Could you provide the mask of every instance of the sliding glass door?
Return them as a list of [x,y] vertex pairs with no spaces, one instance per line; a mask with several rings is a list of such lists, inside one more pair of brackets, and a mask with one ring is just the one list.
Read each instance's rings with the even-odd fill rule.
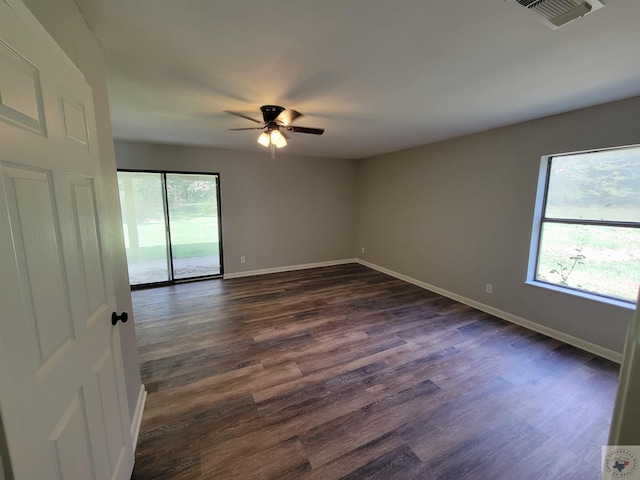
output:
[[218,175],[210,174],[169,173],[118,171],[118,178],[129,275],[131,285],[143,285],[214,276],[222,274],[219,186]]
[[217,195],[217,177],[212,175],[174,174],[166,174],[166,185],[170,236],[174,279],[181,279],[220,274],[219,231],[219,221]]

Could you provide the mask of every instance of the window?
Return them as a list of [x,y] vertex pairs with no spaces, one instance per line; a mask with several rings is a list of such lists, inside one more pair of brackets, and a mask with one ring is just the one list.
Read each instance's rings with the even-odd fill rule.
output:
[[222,275],[222,265],[219,190],[219,179],[217,174],[168,173],[162,172],[118,171],[118,179],[125,241],[130,282],[132,286],[173,282],[182,280]]
[[628,302],[636,302],[640,280],[640,146],[583,153],[559,155],[543,159],[544,169],[541,175],[544,196],[534,236],[535,271],[533,276],[535,281],[575,291],[579,291]]

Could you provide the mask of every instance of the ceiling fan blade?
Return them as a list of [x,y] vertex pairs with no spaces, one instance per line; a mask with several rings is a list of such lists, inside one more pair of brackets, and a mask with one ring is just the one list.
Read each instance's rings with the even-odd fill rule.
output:
[[252,130],[262,130],[265,128],[263,127],[249,127],[245,128],[230,128],[229,130],[235,131]]
[[285,130],[298,133],[304,133],[317,135],[321,135],[323,134],[325,130],[323,129],[306,127],[294,126],[287,126]]
[[225,111],[223,112],[227,113],[246,119],[260,124],[264,122],[262,122],[260,121],[243,114],[237,112],[229,111]]
[[292,109],[285,109],[276,117],[275,121],[285,126],[288,126],[298,118],[304,115]]

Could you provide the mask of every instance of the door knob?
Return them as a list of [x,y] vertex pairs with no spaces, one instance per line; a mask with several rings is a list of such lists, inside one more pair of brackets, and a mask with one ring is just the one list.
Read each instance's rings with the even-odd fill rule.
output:
[[112,313],[111,321],[113,326],[115,326],[119,320],[123,322],[123,323],[127,322],[128,318],[128,314],[125,310],[121,315],[117,315],[116,311]]

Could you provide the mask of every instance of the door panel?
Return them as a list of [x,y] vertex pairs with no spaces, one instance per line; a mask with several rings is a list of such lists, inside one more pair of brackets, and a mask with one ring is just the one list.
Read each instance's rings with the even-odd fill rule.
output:
[[161,173],[139,172],[128,172],[124,175],[118,172],[118,177],[128,268],[130,281],[132,285],[171,281],[171,267],[169,259],[169,253],[167,229],[165,223],[165,201],[162,177]]
[[26,314],[24,320],[30,333],[29,343],[34,356],[36,368],[39,369],[69,342],[74,339],[74,329],[66,293],[64,265],[60,239],[55,217],[53,187],[50,171],[14,167],[1,164],[5,190],[5,197],[9,214],[9,224],[12,228],[16,260],[23,275],[20,276],[21,289],[26,299],[31,299],[25,306]]
[[101,249],[94,184],[92,178],[77,176],[70,176],[69,180],[74,218],[74,226],[77,240],[76,241],[81,254],[83,277],[88,305],[89,315],[93,315],[101,306],[105,306],[107,302],[104,267],[101,254]]
[[81,74],[17,0],[0,0],[0,137],[0,304],[0,413],[13,473],[17,480],[84,479],[129,479],[133,468],[133,450],[120,354],[119,326],[111,326],[111,312],[117,311],[110,269],[105,267],[101,238],[101,210],[107,203],[101,196],[102,183],[91,90]]
[[122,424],[111,420],[114,418],[120,418],[122,414],[117,397],[118,386],[117,381],[116,366],[113,355],[110,349],[107,349],[94,368],[95,377],[100,397],[100,407],[102,414],[103,429],[105,433],[107,459],[110,466],[110,470],[114,471],[118,463],[122,460],[123,453],[123,444],[125,433],[122,429]]
[[0,39],[0,69],[3,73],[2,78],[3,82],[0,86],[0,114],[5,120],[37,133],[44,134],[45,130],[42,97],[40,86],[38,70],[25,58]]
[[70,94],[65,93],[59,95],[61,121],[64,131],[64,139],[68,144],[88,151],[89,144],[87,119],[84,105],[80,101],[76,101]]
[[167,199],[174,279],[182,279],[213,275],[221,274],[221,261],[219,245],[219,220],[217,200],[218,182],[218,176],[209,174],[205,175],[166,173],[165,177],[167,192]]
[[[73,399],[54,428],[49,438],[54,459],[54,474],[51,478],[61,479],[95,479],[94,471],[89,447],[90,443],[84,397],[81,390]],[[78,450],[77,439],[84,439]]]

